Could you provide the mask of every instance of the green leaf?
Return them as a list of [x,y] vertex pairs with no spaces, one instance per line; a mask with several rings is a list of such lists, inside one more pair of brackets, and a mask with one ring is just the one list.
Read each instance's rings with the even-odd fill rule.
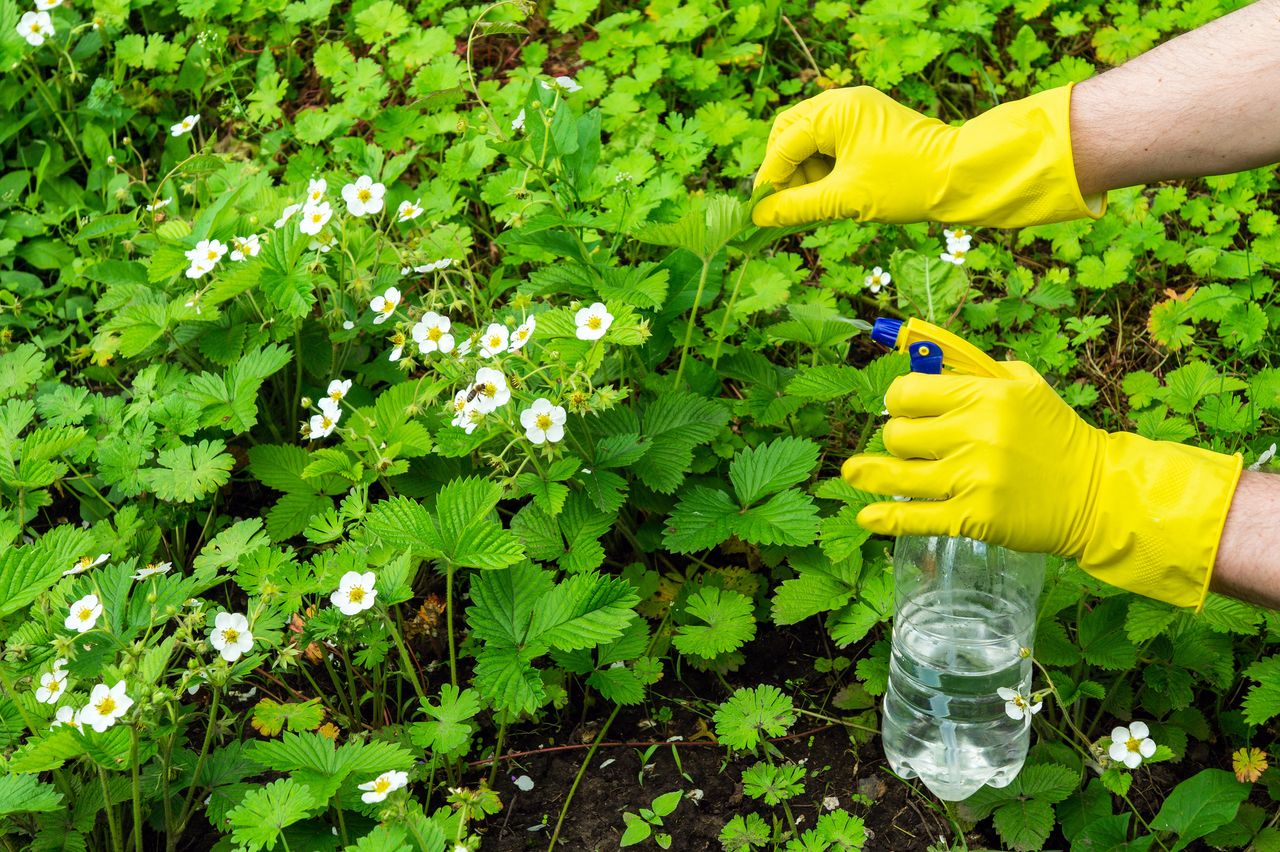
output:
[[818,520],[817,509],[811,497],[795,489],[790,489],[771,496],[765,503],[740,511],[732,523],[733,531],[743,540],[753,544],[764,545],[781,544],[795,546],[806,546],[816,541],[818,530]]
[[31,774],[8,774],[0,776],[0,816],[6,816],[11,814],[49,812],[61,809],[63,797],[52,784],[40,782],[38,776]]
[[0,356],[0,400],[22,395],[38,380],[43,373],[47,362],[46,356],[30,343],[22,343]]
[[473,577],[470,590],[472,603],[466,610],[466,617],[475,638],[515,646],[522,645],[528,632],[536,603],[553,588],[552,574],[526,562],[507,569],[477,574]]
[[293,227],[274,230],[271,240],[261,254],[262,263],[258,286],[278,311],[287,318],[300,319],[308,315],[316,300],[314,292],[314,275],[299,261],[310,239]]
[[723,492],[702,486],[695,486],[686,490],[668,519],[663,541],[666,548],[676,553],[694,553],[712,548],[729,538],[733,534],[734,524],[739,509],[733,502],[731,497]]
[[669,815],[674,811],[681,801],[683,797],[682,791],[677,790],[659,796],[654,799],[651,804],[651,808],[654,814],[659,817],[665,817]]
[[652,830],[649,824],[639,817],[629,812],[624,812],[623,816],[626,828],[622,837],[619,842],[620,847],[632,846],[642,842],[650,836]]
[[252,726],[264,736],[280,735],[286,726],[291,731],[311,731],[319,727],[324,719],[324,710],[318,698],[300,702],[279,703],[270,698],[263,698],[253,708]]
[[1252,725],[1260,726],[1280,713],[1280,653],[1257,661],[1244,670],[1244,675],[1259,682],[1250,689],[1244,701],[1244,713],[1245,721]]
[[54,585],[79,557],[85,556],[91,539],[88,531],[68,524],[54,528],[31,544],[19,547],[6,547],[0,554],[0,619],[21,610]]
[[645,695],[644,685],[634,671],[623,666],[595,670],[587,677],[587,684],[598,691],[606,700],[622,705],[635,705],[643,702]]
[[1130,641],[1135,644],[1145,642],[1164,632],[1178,616],[1178,610],[1160,601],[1144,597],[1134,597],[1129,604],[1125,622],[1125,631]]
[[689,393],[666,393],[659,396],[644,412],[643,436],[650,442],[646,453],[631,466],[638,478],[653,490],[666,494],[672,493],[679,487],[691,465],[693,448],[712,439],[729,419],[728,412],[717,403]]
[[701,620],[706,624],[687,624],[680,627],[672,642],[682,653],[710,660],[722,654],[734,651],[755,637],[756,625],[752,600],[737,592],[710,587],[705,587],[688,599],[685,609],[688,615]]
[[368,531],[392,547],[411,550],[429,557],[436,557],[441,553],[438,533],[428,512],[419,502],[406,497],[399,496],[376,503],[366,515],[365,524]]
[[797,569],[798,577],[783,582],[778,588],[772,603],[772,618],[775,623],[781,625],[793,624],[818,613],[838,609],[846,604],[856,591],[847,574],[836,565],[823,559],[826,564],[800,563],[793,559],[792,565]]
[[936,322],[944,319],[960,302],[969,288],[969,281],[963,267],[942,260],[936,255],[925,255],[913,250],[901,250],[894,253],[890,261],[890,270],[894,286],[897,290],[899,308],[918,313],[929,322]]
[[1116,596],[1100,602],[1082,617],[1078,626],[1078,642],[1086,660],[1092,664],[1108,670],[1132,669],[1137,663],[1137,648],[1125,633],[1126,600]]
[[740,452],[730,465],[729,476],[741,505],[747,508],[763,497],[807,480],[817,461],[820,448],[816,443],[801,438],[784,437]]
[[294,780],[286,778],[278,780],[262,788],[250,790],[238,806],[227,815],[235,842],[251,852],[266,848],[274,848],[285,828],[307,817],[312,809],[318,805],[307,788]]
[[533,713],[546,702],[547,698],[541,675],[531,664],[532,655],[529,651],[506,647],[492,647],[483,649],[476,655],[475,682],[480,693],[491,702],[494,707],[513,713]]
[[1041,849],[1051,833],[1054,823],[1054,815],[1052,806],[1049,802],[1037,799],[1011,801],[997,808],[994,814],[994,825],[1001,838],[1011,849],[1023,852]]
[[226,445],[220,440],[204,440],[192,445],[183,444],[160,451],[157,457],[159,467],[139,470],[139,475],[143,485],[163,501],[189,503],[210,494],[228,482],[235,462],[233,457],[224,451]]
[[456,567],[496,570],[516,563],[525,558],[524,548],[515,536],[493,517],[494,510],[503,492],[499,483],[477,477],[450,480],[438,493],[436,508],[439,548],[442,558]]
[[528,641],[569,651],[605,643],[621,635],[637,615],[632,609],[639,600],[632,585],[620,577],[607,577],[593,573],[582,573],[570,577],[540,598],[533,613],[528,634]]
[[848,365],[822,365],[800,371],[787,385],[787,392],[795,396],[821,401],[825,401],[851,396],[864,381],[862,374],[858,369]]
[[434,720],[414,723],[411,727],[411,735],[415,744],[445,755],[461,754],[467,746],[473,733],[478,727],[470,721],[482,710],[478,695],[474,689],[460,690],[451,684],[442,684],[438,704],[425,699],[422,703],[423,711]]
[[1077,789],[1080,783],[1079,773],[1063,765],[1046,763],[1027,765],[1019,775],[1017,780],[1020,795],[1037,798],[1052,803],[1063,801]]
[[1175,852],[1233,819],[1241,803],[1248,797],[1251,786],[1237,781],[1231,773],[1217,769],[1206,769],[1183,781],[1168,795],[1159,811],[1150,823],[1153,829],[1177,833],[1178,839],[1173,848]]
[[740,688],[726,701],[721,704],[714,716],[716,735],[722,743],[736,749],[753,749],[761,742],[762,738],[782,736],[795,723],[796,717],[793,701],[774,686],[761,685],[753,688]]
[[635,238],[641,242],[685,249],[707,263],[749,223],[749,210],[740,200],[728,195],[716,195],[691,199],[688,210],[677,222],[669,224],[648,224],[635,233]]

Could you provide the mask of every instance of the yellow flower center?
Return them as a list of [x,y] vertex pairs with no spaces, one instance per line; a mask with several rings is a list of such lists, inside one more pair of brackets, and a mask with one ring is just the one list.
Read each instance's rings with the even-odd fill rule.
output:
[[324,429],[328,429],[335,424],[333,422],[327,415],[322,415],[322,426]]
[[92,618],[93,614],[92,609],[88,607],[82,607],[78,614],[79,620],[83,622],[88,621]]
[[489,339],[489,348],[494,349],[501,347],[502,343],[501,337],[496,335],[492,335]]
[[38,34],[42,28],[40,22],[32,22],[31,27],[31,32],[34,34]]
[[218,256],[217,252],[210,249],[207,253],[207,259],[211,261],[217,260]]
[[586,322],[587,327],[593,330],[599,330],[602,324],[602,318],[597,315],[591,315]]
[[381,313],[388,314],[394,311],[395,307],[395,303],[390,300],[384,300],[384,304],[381,309]]
[[233,644],[237,642],[239,638],[239,634],[238,630],[231,628],[223,630],[222,637],[225,643],[229,644]]
[[339,402],[343,397],[343,393],[339,391],[335,391],[329,394],[329,398],[335,402]]
[[545,431],[549,429],[553,424],[552,417],[548,414],[538,414],[535,421],[538,429]]
[[91,561],[90,557],[86,556],[78,560],[75,567],[80,570],[86,569],[91,566]]
[[481,393],[489,397],[495,397],[497,389],[493,383],[486,383],[481,386]]
[[100,715],[106,716],[111,714],[116,710],[117,704],[114,698],[109,693],[94,707]]
[[1011,702],[1018,708],[1025,709],[1027,704],[1021,695],[1015,695]]
[[372,192],[368,189],[360,189],[357,194],[359,200],[366,203],[372,199]]
[[323,193],[317,190],[317,191],[312,192],[310,197],[314,201],[319,201],[323,197]]
[[380,777],[374,781],[374,791],[380,794],[388,792],[391,785],[390,779]]
[[427,336],[428,340],[435,341],[439,341],[443,335],[443,331],[438,327],[433,327],[428,330]]
[[313,222],[317,223],[321,222],[323,218],[322,214],[318,212],[314,212],[311,217]]
[[361,586],[352,586],[348,592],[348,597],[351,602],[356,603],[360,603],[364,599],[366,592]]
[[50,694],[56,695],[60,691],[61,685],[61,681],[54,679],[49,684],[47,688]]
[[1126,743],[1126,747],[1130,752],[1140,753],[1141,740],[1131,736]]

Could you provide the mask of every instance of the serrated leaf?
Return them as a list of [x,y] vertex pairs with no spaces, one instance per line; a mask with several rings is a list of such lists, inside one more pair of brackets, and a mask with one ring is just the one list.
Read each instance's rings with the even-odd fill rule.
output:
[[807,480],[817,461],[820,448],[816,443],[800,438],[784,437],[740,452],[730,465],[729,476],[741,505],[747,508],[763,497]]
[[25,607],[50,588],[60,579],[64,570],[71,567],[75,560],[84,555],[90,539],[88,531],[69,524],[57,527],[30,544],[19,547],[6,547],[0,555],[0,618],[14,613]]
[[632,608],[639,600],[632,585],[621,578],[584,573],[571,576],[540,598],[534,610],[528,634],[528,641],[569,651],[597,645],[618,638],[636,616]]
[[1244,675],[1258,682],[1251,688],[1243,703],[1245,721],[1252,725],[1261,726],[1280,713],[1280,653],[1257,661],[1244,670]]
[[250,852],[266,848],[273,848],[286,827],[306,818],[317,805],[309,790],[301,784],[286,777],[261,788],[250,790],[238,806],[228,813],[227,818],[230,823],[234,840]]
[[62,806],[63,795],[51,784],[41,782],[37,776],[32,774],[9,774],[0,776],[0,816],[21,813],[35,813],[55,811]]
[[791,489],[775,494],[764,503],[740,511],[732,520],[732,529],[737,536],[747,542],[760,545],[781,544],[795,546],[806,546],[816,541],[818,529],[818,514],[812,498],[796,489]]
[[1137,660],[1137,648],[1125,633],[1126,601],[1122,598],[1116,597],[1102,601],[1082,617],[1078,626],[1078,641],[1085,659],[1094,665],[1110,670],[1120,670],[1134,668]]
[[292,702],[280,703],[270,698],[263,698],[253,707],[252,726],[263,736],[274,736],[281,733],[286,725],[290,731],[309,731],[318,728],[324,720],[324,709],[318,698],[300,702]]
[[739,510],[730,496],[721,491],[701,486],[694,486],[683,494],[667,521],[663,542],[668,549],[676,553],[694,553],[712,548],[729,538],[733,533],[735,518]]
[[1037,799],[1029,799],[1009,802],[995,809],[993,821],[995,828],[1006,845],[1017,852],[1028,852],[1042,848],[1052,830],[1054,823],[1054,815],[1052,806],[1049,802]]
[[1125,622],[1125,632],[1132,643],[1142,643],[1162,633],[1178,616],[1178,610],[1160,601],[1144,597],[1134,597],[1129,604]]
[[235,458],[224,451],[227,446],[220,440],[203,440],[196,444],[183,444],[160,451],[156,458],[159,468],[147,468],[139,471],[139,476],[144,486],[163,501],[189,503],[212,493],[229,481]]
[[687,615],[700,620],[706,624],[686,624],[679,627],[672,642],[682,653],[710,660],[720,655],[736,650],[755,637],[756,625],[751,600],[737,592],[710,587],[705,587],[687,599],[686,608]]
[[669,494],[678,488],[691,464],[693,448],[712,439],[728,420],[729,414],[717,403],[689,393],[668,393],[658,397],[645,411],[643,434],[650,447],[644,455],[633,463],[632,470],[647,486],[660,493]]

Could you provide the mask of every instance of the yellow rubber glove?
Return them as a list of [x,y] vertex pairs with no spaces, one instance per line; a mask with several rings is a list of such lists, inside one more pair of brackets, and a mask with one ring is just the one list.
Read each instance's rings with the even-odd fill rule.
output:
[[1103,215],[1106,195],[1083,198],[1078,188],[1070,139],[1070,84],[996,107],[956,128],[922,115],[868,86],[834,89],[807,100],[777,115],[755,185],[772,182],[780,191],[757,204],[752,217],[759,226],[781,226],[843,218],[894,223],[931,220],[949,223],[1017,227]]
[[966,536],[1021,551],[1052,553],[1077,559],[1081,568],[1107,583],[1179,606],[1202,608],[1222,532],[1242,466],[1242,458],[1125,433],[1107,433],[1085,423],[1027,363],[1000,362],[1010,378],[913,374],[896,379],[885,400],[892,417],[883,429],[884,444],[894,457],[856,456],[844,463],[842,474],[851,485],[873,493],[925,498],[930,502],[880,502],[865,507],[858,515],[860,525],[882,534]]

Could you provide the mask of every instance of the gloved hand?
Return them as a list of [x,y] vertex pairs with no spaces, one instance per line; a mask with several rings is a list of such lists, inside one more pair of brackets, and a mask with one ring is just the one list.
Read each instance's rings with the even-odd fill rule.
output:
[[1153,441],[1128,433],[1107,433],[1084,422],[1029,365],[1019,362],[999,362],[1009,378],[916,374],[896,378],[885,399],[891,415],[882,437],[893,457],[859,455],[846,461],[841,474],[853,486],[874,493],[926,498],[931,502],[881,502],[866,506],[857,517],[862,526],[887,535],[940,535],[965,536],[1027,552],[1053,553],[1077,559],[1081,569],[1110,584],[1179,606],[1202,608],[1222,532],[1242,466],[1241,458],[1165,441]]
[[777,115],[755,185],[771,181],[780,191],[756,204],[752,217],[759,226],[780,226],[842,218],[895,223],[931,220],[948,223],[1016,227],[1103,215],[1105,195],[1083,199],[1076,180],[1069,130],[1071,84],[996,107],[956,128],[903,106],[877,90],[866,86],[828,90]]

